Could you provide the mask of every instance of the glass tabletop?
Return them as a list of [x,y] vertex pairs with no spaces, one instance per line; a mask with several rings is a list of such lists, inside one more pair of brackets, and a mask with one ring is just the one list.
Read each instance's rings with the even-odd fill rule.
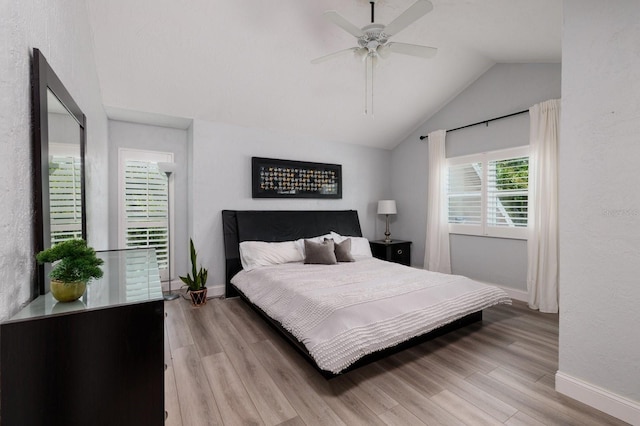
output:
[[50,292],[35,299],[9,320],[11,321],[29,319],[43,316],[70,313],[75,311],[104,308],[131,303],[139,303],[163,298],[158,264],[154,248],[113,250],[96,252],[97,256],[105,261],[101,267],[104,273],[103,277],[89,282],[85,294],[75,302],[59,302],[53,298]]

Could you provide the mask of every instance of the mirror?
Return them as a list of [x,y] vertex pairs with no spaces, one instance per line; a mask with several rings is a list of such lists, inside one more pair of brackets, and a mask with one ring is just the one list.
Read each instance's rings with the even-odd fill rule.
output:
[[[57,243],[72,238],[87,238],[85,197],[84,158],[86,139],[86,118],[78,106],[39,50],[34,48],[33,66],[34,143],[33,148],[33,160],[35,223],[35,247],[36,253]],[[37,278],[34,287],[34,294],[44,294],[49,291],[49,264],[38,266]]]

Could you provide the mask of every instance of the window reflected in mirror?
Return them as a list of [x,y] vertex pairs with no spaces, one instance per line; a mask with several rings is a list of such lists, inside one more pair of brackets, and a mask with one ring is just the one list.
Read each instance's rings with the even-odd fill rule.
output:
[[48,104],[49,150],[49,189],[51,245],[70,239],[82,238],[82,181],[81,138],[80,128],[75,120],[52,92],[47,90]]

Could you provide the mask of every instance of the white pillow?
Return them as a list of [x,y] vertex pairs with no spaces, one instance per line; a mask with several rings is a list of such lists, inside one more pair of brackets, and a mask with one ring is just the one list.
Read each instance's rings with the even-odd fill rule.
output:
[[331,238],[333,238],[335,242],[340,243],[347,239],[347,238],[351,238],[351,256],[372,257],[372,253],[368,239],[363,237],[347,236],[342,236],[332,231],[331,234]]
[[294,241],[278,242],[244,241],[239,244],[241,263],[244,270],[249,271],[258,267],[274,265],[285,263],[303,261],[304,257],[297,248]]
[[309,238],[302,238],[295,241],[296,248],[297,248],[303,259],[306,257],[304,240],[305,241],[306,240],[316,243],[323,243],[325,239],[325,238],[332,239],[332,235],[330,234],[325,234],[325,235]]

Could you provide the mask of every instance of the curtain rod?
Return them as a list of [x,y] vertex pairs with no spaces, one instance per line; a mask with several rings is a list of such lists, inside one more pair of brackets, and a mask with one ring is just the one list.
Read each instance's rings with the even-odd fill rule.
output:
[[[489,119],[459,127],[449,130],[446,131],[447,133],[478,125],[482,124],[486,124],[488,127],[488,123],[494,121],[514,116],[529,112],[528,108],[527,110],[525,110],[509,114],[494,118]],[[425,136],[420,136],[420,140],[423,140],[429,136],[427,135],[423,135]]]

